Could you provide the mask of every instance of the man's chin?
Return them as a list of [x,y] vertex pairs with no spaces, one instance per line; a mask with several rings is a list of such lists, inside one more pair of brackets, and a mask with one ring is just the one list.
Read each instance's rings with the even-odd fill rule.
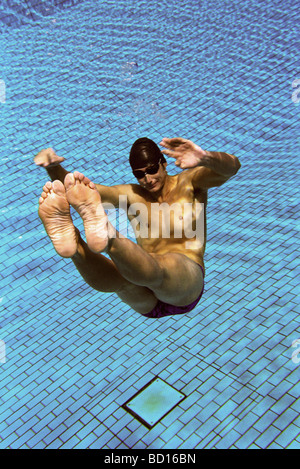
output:
[[148,191],[154,193],[154,192],[158,192],[160,190],[160,186],[159,184],[155,184],[154,186],[147,188]]

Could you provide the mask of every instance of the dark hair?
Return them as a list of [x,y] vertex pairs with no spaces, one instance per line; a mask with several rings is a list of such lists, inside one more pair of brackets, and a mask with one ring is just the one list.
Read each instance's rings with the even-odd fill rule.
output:
[[137,169],[145,167],[151,164],[155,164],[159,162],[164,163],[166,162],[164,156],[155,142],[148,138],[144,137],[135,141],[130,151],[129,161],[132,169]]

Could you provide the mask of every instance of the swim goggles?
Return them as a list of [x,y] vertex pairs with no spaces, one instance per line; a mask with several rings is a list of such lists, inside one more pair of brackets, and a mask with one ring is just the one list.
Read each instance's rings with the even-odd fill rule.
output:
[[145,177],[147,174],[152,175],[156,174],[159,170],[159,166],[161,161],[161,158],[157,164],[155,164],[149,165],[145,171],[141,170],[134,170],[132,171],[134,175],[137,179],[141,179]]

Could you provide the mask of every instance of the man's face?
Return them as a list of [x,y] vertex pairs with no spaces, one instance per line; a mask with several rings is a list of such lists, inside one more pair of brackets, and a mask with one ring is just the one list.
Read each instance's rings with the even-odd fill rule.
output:
[[[163,188],[167,174],[165,170],[165,164],[160,163],[156,165],[151,164],[145,167],[136,169],[134,173],[136,177],[139,184],[148,191],[154,193],[159,191]],[[148,173],[150,170],[151,174]]]

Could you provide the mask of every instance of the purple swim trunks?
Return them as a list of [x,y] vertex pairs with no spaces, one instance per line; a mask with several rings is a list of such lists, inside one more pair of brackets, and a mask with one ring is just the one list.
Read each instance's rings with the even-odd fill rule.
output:
[[[153,310],[146,314],[143,314],[143,316],[151,318],[159,318],[172,315],[183,314],[189,312],[193,309],[194,309],[197,304],[200,300],[202,296],[204,289],[204,285],[203,283],[203,288],[198,298],[192,303],[188,305],[184,306],[174,306],[167,303],[165,303],[159,300],[157,304]],[[203,268],[199,263],[199,267],[201,268],[203,275],[203,279],[204,277],[204,272]]]

